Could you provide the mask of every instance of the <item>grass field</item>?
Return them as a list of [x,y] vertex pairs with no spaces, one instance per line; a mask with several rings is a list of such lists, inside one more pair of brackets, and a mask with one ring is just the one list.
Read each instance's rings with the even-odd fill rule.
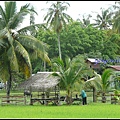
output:
[[0,118],[120,118],[120,105],[116,105],[104,103],[98,103],[94,104],[92,103],[90,104],[85,106],[81,105],[71,105],[69,106],[65,105],[59,106],[48,106],[36,105],[30,106],[16,105],[18,106],[12,105],[0,106]]
[[[16,105],[0,105],[0,118],[80,118],[78,119],[83,118],[120,118],[120,105],[118,104],[111,104],[110,102],[104,103],[99,102],[95,103],[93,103],[91,97],[92,99],[92,94],[88,94],[88,105],[84,105],[78,104],[69,105],[63,104],[59,106],[51,105],[51,104],[47,106],[39,104],[40,103],[36,103],[33,105],[22,105],[24,104]],[[0,96],[6,95],[5,94],[5,92],[0,91]],[[11,93],[14,94],[18,94],[16,91],[15,93]],[[23,94],[22,92],[21,94]]]

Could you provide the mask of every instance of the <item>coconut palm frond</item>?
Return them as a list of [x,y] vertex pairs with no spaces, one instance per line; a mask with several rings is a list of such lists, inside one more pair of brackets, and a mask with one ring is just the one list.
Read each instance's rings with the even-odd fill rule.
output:
[[10,75],[9,74],[8,69],[9,71],[7,64],[6,58],[4,56],[3,59],[0,60],[0,78],[4,81],[2,82],[6,82],[9,78]]
[[102,80],[104,81],[101,82],[106,83],[107,82],[109,77],[110,77],[111,74],[112,76],[112,71],[114,71],[110,69],[107,69],[103,72],[102,76]]
[[[2,7],[0,5],[0,16],[1,14],[3,21],[2,19],[2,24],[7,25],[6,15]],[[4,27],[5,27],[5,26],[4,25]]]
[[10,66],[13,72],[14,71],[19,71],[19,69],[17,59],[14,48],[12,45],[8,50],[7,52],[8,58],[10,62]]
[[33,49],[39,51],[43,51],[44,52],[47,48],[47,44],[46,44],[41,41],[30,35],[19,35],[18,37],[18,41],[22,44],[28,48]]
[[30,31],[34,28],[32,27],[38,27],[38,28],[42,27],[47,28],[45,27],[46,23],[42,23],[44,24],[35,24],[28,26],[25,27],[18,30],[17,32],[20,33],[26,31],[24,32],[28,31]]
[[95,87],[97,89],[101,89],[102,88],[101,83],[102,80],[101,75],[97,74],[94,70],[94,73],[95,77],[88,79],[85,83],[85,87]]
[[48,48],[47,44],[46,44],[32,36],[24,35],[19,35],[18,38],[19,38],[18,41],[23,45],[30,49],[36,50],[38,54],[39,57],[43,60],[48,61],[46,62],[50,63],[50,60],[48,56],[46,51]]
[[45,61],[50,64],[51,62],[50,58],[48,56],[47,52],[44,52],[38,51],[38,57],[39,57],[44,61]]
[[23,11],[22,12],[18,12],[18,13],[13,15],[13,17],[11,17],[8,23],[8,27],[11,29],[16,29],[20,26],[23,21],[25,17],[28,13],[29,12]]
[[53,65],[53,67],[54,67],[57,68],[55,67],[60,68],[60,67],[64,68],[64,64],[63,60],[62,60],[58,58],[55,58],[51,60],[51,61]]
[[12,1],[13,2],[5,2],[5,10],[7,22],[8,24],[9,19],[12,18],[15,13],[16,15],[16,9],[17,11],[16,7],[17,9],[16,2]]
[[17,41],[16,40],[14,46],[15,44],[15,51],[17,51],[18,52],[21,57],[22,55],[22,57],[26,62],[27,65],[29,69],[28,69],[31,75],[32,73],[32,68],[31,63],[28,52],[27,53],[26,49]]
[[23,5],[22,7],[21,5],[20,12],[26,10],[24,9],[28,9],[30,5],[30,3]]
[[113,70],[109,69],[107,69],[103,71],[102,77],[102,81],[103,91],[105,91],[108,87],[110,84],[110,77],[113,73]]
[[5,38],[7,33],[7,29],[5,28],[1,30],[0,31],[0,39],[1,39]]

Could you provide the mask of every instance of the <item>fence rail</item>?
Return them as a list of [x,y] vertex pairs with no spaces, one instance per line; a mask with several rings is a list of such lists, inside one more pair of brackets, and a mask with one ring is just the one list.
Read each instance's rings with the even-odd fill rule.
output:
[[26,98],[27,97],[23,96],[19,95],[21,96],[15,95],[11,96],[2,96],[1,99],[1,105],[8,104],[16,104],[14,105],[21,103],[25,105],[26,105]]

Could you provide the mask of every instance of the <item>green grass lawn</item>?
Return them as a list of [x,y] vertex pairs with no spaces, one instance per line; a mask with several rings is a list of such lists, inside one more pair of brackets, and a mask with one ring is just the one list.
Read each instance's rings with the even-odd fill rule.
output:
[[120,105],[114,104],[101,103],[97,103],[95,104],[91,103],[91,104],[85,106],[81,105],[70,105],[52,106],[48,105],[50,106],[39,105],[37,104],[32,106],[28,105],[27,106],[21,105],[10,105],[0,106],[0,118],[120,118]]
[[[42,105],[38,103],[34,103],[34,105],[28,105],[30,104],[24,105],[25,104],[17,105],[1,105],[0,103],[0,118],[120,118],[120,105],[118,104],[112,104],[109,102],[105,103],[101,103],[100,101],[96,103],[93,103],[91,97],[92,99],[92,94],[88,94],[88,105],[75,104],[71,105],[61,104],[63,105],[57,106],[49,104],[48,106]],[[0,97],[6,94],[5,92],[1,91],[0,92]],[[14,94],[18,94],[17,92],[12,92],[12,96]],[[64,95],[65,93],[63,92],[60,94]],[[23,94],[24,93],[19,93],[19,94]],[[28,100],[29,102],[29,98],[27,98]]]

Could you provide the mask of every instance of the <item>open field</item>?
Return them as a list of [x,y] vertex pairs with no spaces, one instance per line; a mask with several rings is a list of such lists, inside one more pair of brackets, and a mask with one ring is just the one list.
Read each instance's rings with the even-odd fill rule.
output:
[[[47,105],[42,105],[36,102],[34,105],[28,105],[30,104],[24,105],[25,104],[11,105],[1,105],[0,103],[0,118],[120,118],[120,105],[118,104],[111,104],[110,101],[106,103],[101,103],[101,101],[96,102],[98,103],[93,103],[92,100],[92,93],[89,92],[88,95],[88,105],[83,106],[79,101],[79,104],[75,104],[69,105],[64,104],[64,102],[61,102],[61,105],[57,106],[50,104],[46,106]],[[22,95],[24,94],[21,92],[19,93],[14,91],[10,93],[13,95],[23,94]],[[0,91],[0,97],[5,95],[7,94],[3,91]],[[61,95],[65,95],[65,91],[61,91]],[[29,97],[27,99],[29,102]],[[0,102],[1,104],[1,100]]]
[[85,106],[81,105],[71,105],[69,106],[65,105],[59,106],[48,106],[36,105],[30,106],[12,105],[0,106],[0,118],[120,118],[120,105],[116,105],[104,103],[98,103],[94,104],[92,103],[90,104]]

